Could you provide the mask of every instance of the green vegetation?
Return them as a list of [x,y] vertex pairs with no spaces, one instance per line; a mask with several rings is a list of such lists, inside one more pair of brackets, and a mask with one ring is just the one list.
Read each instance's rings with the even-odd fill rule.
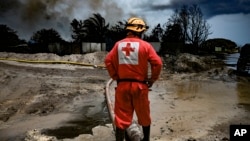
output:
[[[177,55],[184,52],[189,53],[197,54],[201,52],[214,53],[217,47],[222,47],[221,52],[232,52],[236,50],[237,45],[232,41],[225,39],[213,39],[207,40],[207,36],[211,34],[210,30],[210,26],[203,17],[202,12],[198,5],[193,5],[189,6],[185,5],[180,8],[181,9],[176,9],[171,17],[167,21],[163,26],[159,24],[152,29],[151,32],[146,34],[143,39],[150,42],[161,42],[160,54],[167,54]],[[73,46],[81,46],[81,42],[87,42],[106,43],[106,49],[110,50],[116,41],[120,40],[126,36],[126,32],[124,28],[126,24],[126,20],[122,21],[118,21],[115,25],[110,25],[99,13],[95,13],[87,19],[83,20],[73,19],[70,24],[72,31],[72,41],[67,41],[63,40],[58,32],[54,29],[42,29],[33,33],[32,37],[30,38],[29,42],[19,39],[17,32],[12,29],[6,25],[0,25],[0,30],[1,44],[0,51],[12,51],[16,52],[17,48],[12,48],[18,46],[21,44],[27,44],[26,50],[23,48],[21,52],[27,52],[31,53],[40,52],[48,52],[48,45],[54,43],[65,44]]]

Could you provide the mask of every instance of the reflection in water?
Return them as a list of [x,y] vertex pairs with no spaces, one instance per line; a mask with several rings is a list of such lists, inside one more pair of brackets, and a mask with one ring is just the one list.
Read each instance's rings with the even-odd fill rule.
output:
[[[207,102],[211,100],[214,102],[218,102],[217,106],[221,106],[220,105],[219,103],[224,102],[231,102],[231,104],[235,103],[236,105],[240,105],[249,111],[250,111],[250,83],[248,82],[227,82],[227,83],[220,81],[200,81],[190,80],[192,81],[187,81],[180,83],[176,86],[176,94],[179,100],[180,99],[185,100],[189,100],[193,98],[202,98],[200,97],[206,98]],[[219,108],[221,108],[220,107],[216,107]]]
[[203,87],[203,83],[202,83],[198,81],[190,81],[188,82],[182,83],[178,85],[177,86],[177,90],[176,95],[177,93],[178,98],[184,99],[193,98],[197,96],[197,92],[198,94],[199,92],[202,88]]
[[236,70],[236,66],[238,59],[240,55],[240,53],[235,53],[231,54],[227,54],[225,57],[225,60],[224,61],[227,66],[232,69]]
[[103,106],[102,107],[101,111],[97,111],[92,115],[86,115],[91,108],[95,108],[96,104],[95,106],[92,105],[88,106],[84,106],[82,110],[82,116],[75,119],[67,122],[67,125],[60,127],[56,129],[44,129],[41,133],[50,136],[54,136],[58,139],[73,138],[78,136],[81,134],[92,134],[92,128],[93,128],[100,125],[104,125],[111,122],[109,116],[106,105],[106,102],[104,101],[101,106]]

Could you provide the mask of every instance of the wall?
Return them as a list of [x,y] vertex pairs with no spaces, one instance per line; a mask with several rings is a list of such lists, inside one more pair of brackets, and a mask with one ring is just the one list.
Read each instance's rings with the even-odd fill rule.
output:
[[97,43],[83,42],[82,45],[82,52],[85,53],[89,53],[99,51],[106,51],[106,43]]
[[149,42],[153,47],[157,53],[158,52],[159,52],[161,45],[161,43],[159,42]]
[[61,47],[60,43],[52,43],[48,45],[48,49],[50,53],[57,53],[55,54],[61,53],[62,49],[62,45]]

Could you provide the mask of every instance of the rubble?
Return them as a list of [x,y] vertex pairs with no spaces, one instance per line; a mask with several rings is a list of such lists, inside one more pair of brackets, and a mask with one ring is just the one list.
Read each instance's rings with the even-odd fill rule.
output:
[[177,56],[172,56],[168,55],[163,57],[164,64],[164,68],[170,71],[180,73],[195,73],[205,71],[216,67],[220,67],[224,65],[224,62],[221,60],[217,59],[213,56],[202,56],[194,55],[186,53],[182,53],[184,54],[180,54]]
[[[38,64],[22,63],[0,59],[0,138],[4,140],[49,141],[75,141],[82,140],[99,141],[114,140],[114,132],[111,124],[100,125],[98,121],[94,121],[97,125],[92,129],[90,134],[80,133],[73,137],[60,139],[57,139],[55,135],[46,135],[43,131],[47,129],[55,129],[58,127],[72,125],[74,120],[84,120],[94,116],[96,118],[101,117],[103,121],[110,123],[108,113],[103,113],[104,95],[104,87],[109,79],[108,72],[104,69],[94,68],[80,66],[59,64]],[[204,141],[225,140],[229,138],[229,124],[241,122],[243,124],[249,123],[249,79],[245,77],[238,77],[234,71],[224,66],[222,62],[211,56],[202,57],[189,54],[182,54],[176,57],[168,56],[162,57],[164,64],[164,68],[158,81],[154,84],[150,93],[150,100],[152,116],[152,122],[151,139],[157,141],[195,140],[200,141]],[[81,62],[97,65],[102,64],[108,52],[99,52],[87,54],[75,54],[62,56],[41,53],[37,54],[20,54],[0,52],[0,58],[12,58],[32,60],[59,60]],[[78,131],[79,126],[72,131]],[[85,128],[82,124],[81,130]],[[98,116],[101,111],[102,114]]]

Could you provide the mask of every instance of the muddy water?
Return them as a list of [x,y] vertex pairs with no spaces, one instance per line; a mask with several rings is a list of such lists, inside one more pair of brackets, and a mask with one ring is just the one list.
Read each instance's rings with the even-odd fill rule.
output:
[[101,104],[99,103],[95,103],[95,101],[100,101],[92,97],[88,97],[90,98],[88,102],[79,100],[74,102],[75,105],[81,106],[80,110],[75,111],[75,114],[71,116],[74,117],[74,118],[66,122],[61,126],[57,128],[53,129],[43,129],[41,132],[42,134],[50,136],[55,136],[57,139],[74,138],[80,135],[81,134],[93,134],[92,132],[92,128],[93,128],[100,125],[104,125],[108,123],[111,123],[106,105],[106,103],[104,100]]
[[[178,85],[177,84],[176,94],[177,98],[185,100],[195,98],[204,98],[208,101],[220,102],[224,102],[226,101],[232,103],[230,104],[243,105],[247,108],[250,104],[250,83],[236,82],[220,82],[209,80],[211,81],[191,81],[182,83]],[[220,105],[216,105],[218,106],[217,108],[219,108]]]
[[[185,100],[200,99],[210,100],[217,101],[228,99],[230,99],[230,102],[237,103],[238,96],[238,92],[237,83],[226,83],[221,81],[207,80],[182,80],[178,81],[179,80],[176,81],[163,82],[158,82],[155,87],[152,88],[151,95],[158,95],[156,94],[162,95],[166,95],[164,99],[170,98],[171,99],[185,101]],[[153,96],[151,100],[154,102],[155,101],[160,100]]]
[[[224,122],[230,119],[242,111],[248,114],[250,113],[250,86],[248,82],[226,82],[208,79],[202,80],[184,80],[174,79],[170,81],[157,81],[150,92],[151,110],[153,122],[152,127],[152,138],[156,139],[167,137],[164,139],[170,140],[170,138],[190,136],[197,137],[203,136],[207,134],[208,131],[213,129],[209,128],[213,126],[217,123]],[[43,134],[51,136],[55,136],[59,139],[78,137],[81,134],[92,134],[92,128],[99,125],[103,125],[107,123],[111,123],[106,106],[105,100],[101,105],[95,105],[93,103],[83,106],[79,112],[80,114],[62,126],[56,129],[46,129],[42,131]],[[90,101],[94,101],[94,97],[91,97]]]
[[[65,126],[62,126],[56,129],[46,129],[42,131],[42,135],[43,134],[50,136],[55,136],[57,139],[72,138],[79,136],[81,134],[93,134],[92,132],[92,128],[93,128],[100,125],[104,125],[111,122],[108,115],[105,107],[103,107],[104,109],[104,111],[100,111],[92,115],[89,115],[87,118],[85,115],[79,116],[76,118],[72,120],[67,122]],[[83,108],[86,110],[87,112],[90,107],[87,106]],[[84,112],[83,113],[84,115]]]
[[237,99],[238,104],[244,107],[246,110],[250,111],[250,83],[237,83],[236,87]]
[[[228,132],[230,124],[237,124],[242,123],[249,124],[250,122],[240,120],[241,116],[248,117],[249,119],[250,111],[250,82],[227,82],[203,78],[203,79],[194,80],[186,79],[179,79],[178,77],[167,81],[159,81],[154,85],[150,94],[151,106],[151,110],[153,122],[152,133],[152,137],[156,139],[163,138],[166,140],[170,140],[180,138],[187,138],[191,136],[195,138],[206,137],[209,131],[216,132],[213,127],[219,124],[225,123],[226,125],[225,132]],[[238,118],[240,119],[230,123],[230,120]],[[228,134],[223,135],[228,137]]]
[[236,67],[238,59],[240,55],[240,53],[235,53],[231,54],[228,54],[226,55],[224,60],[223,60],[228,67],[232,69],[236,70]]
[[245,109],[249,111],[250,103],[250,83],[248,82],[227,82],[211,80],[201,81],[193,80],[188,81],[182,82],[177,84],[176,87],[175,93],[176,99],[186,100],[199,99],[202,101],[203,98],[206,102],[202,104],[211,102],[213,105],[217,107],[217,109],[223,108],[224,105],[220,103],[230,103],[230,105],[235,105],[240,107],[244,107]]

